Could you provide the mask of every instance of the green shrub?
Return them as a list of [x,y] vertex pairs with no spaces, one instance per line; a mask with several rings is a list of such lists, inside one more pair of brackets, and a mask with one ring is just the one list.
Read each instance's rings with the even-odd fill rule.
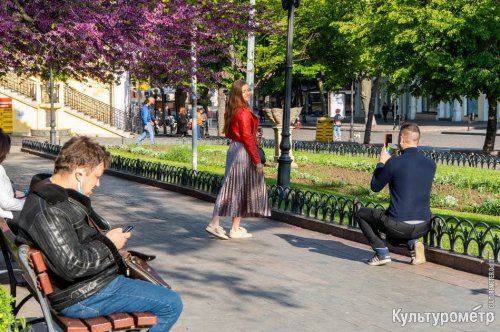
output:
[[191,161],[192,159],[191,149],[189,146],[183,145],[179,145],[174,147],[169,151],[160,153],[159,156],[160,159],[186,163]]
[[130,149],[130,152],[134,154],[144,155],[148,155],[153,154],[153,151],[139,146],[137,147],[133,147],[135,148]]
[[0,287],[0,331],[7,331],[10,326],[13,332],[17,332],[21,329],[27,331],[31,331],[31,327],[27,326],[25,318],[16,319],[12,311],[11,303],[16,300],[9,295],[4,287]]
[[480,176],[476,177],[475,173],[459,174],[454,172],[450,172],[445,174],[436,174],[434,181],[437,184],[451,185],[459,188],[468,189],[473,189],[477,190],[481,192],[500,192],[500,183],[493,178],[486,178]]
[[430,199],[431,206],[440,207],[453,207],[458,205],[458,199],[453,196],[449,195],[443,196],[431,193],[431,201]]
[[349,194],[354,196],[361,197],[370,195],[371,191],[369,188],[361,186],[355,186],[349,189]]
[[500,216],[500,199],[496,199],[491,197],[492,198],[487,198],[481,205],[477,206],[478,205],[474,206],[473,205],[472,212],[491,215]]
[[330,184],[331,187],[333,188],[337,188],[337,189],[345,187],[347,184],[346,182],[339,180],[332,180]]

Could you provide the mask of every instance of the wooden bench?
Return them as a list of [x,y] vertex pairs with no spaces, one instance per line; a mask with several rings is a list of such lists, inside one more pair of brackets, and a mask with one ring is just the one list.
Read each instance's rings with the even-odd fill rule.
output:
[[42,252],[26,245],[22,245],[17,248],[14,241],[15,237],[5,220],[0,219],[0,227],[2,231],[0,242],[2,246],[2,251],[5,258],[9,276],[9,281],[11,285],[11,295],[15,296],[15,288],[21,284],[15,277],[9,257],[15,257],[23,273],[23,277],[26,282],[22,286],[27,286],[31,294],[24,299],[16,306],[14,305],[15,315],[19,310],[31,297],[35,297],[39,303],[43,313],[44,317],[35,321],[30,321],[29,324],[35,324],[41,321],[45,321],[49,332],[95,332],[116,331],[137,330],[135,331],[147,330],[157,323],[157,317],[153,314],[148,312],[126,313],[117,313],[106,316],[84,319],[79,319],[64,317],[55,312],[50,306],[47,296],[53,292],[53,289]]

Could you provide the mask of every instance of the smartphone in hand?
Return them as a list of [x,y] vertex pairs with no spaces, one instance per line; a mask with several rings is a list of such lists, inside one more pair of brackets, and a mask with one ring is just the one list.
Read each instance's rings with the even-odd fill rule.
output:
[[388,146],[389,143],[392,143],[392,134],[390,133],[386,133],[384,137],[384,146]]
[[384,137],[384,146],[387,152],[392,155],[396,152],[397,148],[398,147],[393,144],[392,143],[392,134],[390,133],[386,133]]

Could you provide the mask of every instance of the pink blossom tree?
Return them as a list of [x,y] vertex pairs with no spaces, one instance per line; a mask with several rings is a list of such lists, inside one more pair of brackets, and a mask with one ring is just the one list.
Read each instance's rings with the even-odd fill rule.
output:
[[30,74],[46,76],[50,67],[60,77],[71,77],[79,79],[90,77],[110,83],[116,73],[127,71],[138,78],[175,84],[185,81],[194,72],[190,58],[192,44],[196,44],[197,62],[197,76],[200,81],[217,80],[221,77],[219,64],[227,57],[229,46],[234,40],[246,36],[250,29],[256,29],[258,24],[263,27],[269,26],[257,21],[249,21],[249,6],[226,1],[206,0],[171,0],[167,1],[151,0],[74,0],[70,1],[52,0],[4,0],[0,4],[0,73],[10,70]]

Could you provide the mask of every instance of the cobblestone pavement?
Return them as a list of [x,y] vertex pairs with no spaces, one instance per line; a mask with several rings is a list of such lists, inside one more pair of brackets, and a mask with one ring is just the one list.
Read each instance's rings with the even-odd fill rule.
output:
[[[94,196],[93,205],[116,227],[134,224],[133,235],[126,247],[156,254],[157,258],[152,264],[182,297],[186,309],[172,331],[198,331],[202,332],[231,331],[423,331],[498,331],[500,327],[500,298],[494,295],[495,309],[488,309],[488,279],[430,263],[419,266],[411,266],[407,257],[393,255],[393,262],[387,266],[371,267],[362,262],[371,256],[371,251],[367,246],[292,226],[264,218],[252,218],[242,222],[254,235],[254,239],[221,241],[213,238],[203,230],[209,219],[214,205],[191,197],[104,175]],[[17,146],[3,164],[16,185],[23,187],[28,184],[31,176],[38,172],[51,172],[53,165],[51,161],[21,153]],[[433,327],[432,313],[442,312],[447,318],[457,319],[457,312],[471,312],[475,307],[478,312],[494,312],[496,321],[487,326],[483,323],[446,323],[442,326]],[[27,317],[39,317],[41,312],[32,299],[20,315]],[[419,317],[429,317],[429,322],[407,322],[404,318]],[[1,273],[0,278],[1,283],[7,285],[6,273]],[[35,331],[44,331],[43,326],[37,326]],[[227,227],[230,220],[224,220],[223,225]]]

